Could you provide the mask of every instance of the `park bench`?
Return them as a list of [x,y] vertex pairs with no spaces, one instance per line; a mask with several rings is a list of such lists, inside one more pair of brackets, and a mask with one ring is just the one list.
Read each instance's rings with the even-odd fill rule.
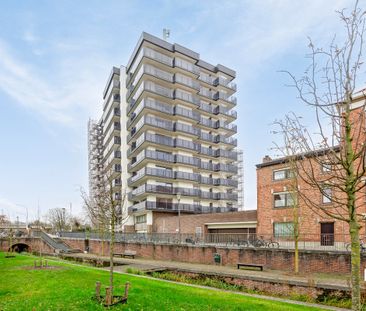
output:
[[134,259],[136,255],[136,251],[128,250],[126,250],[122,253],[116,253],[112,254],[116,257],[118,256],[122,258],[123,257],[132,257]]
[[244,267],[259,268],[260,271],[264,271],[263,270],[264,265],[258,264],[254,264],[242,263],[238,263],[237,265],[237,269],[240,269],[240,267]]

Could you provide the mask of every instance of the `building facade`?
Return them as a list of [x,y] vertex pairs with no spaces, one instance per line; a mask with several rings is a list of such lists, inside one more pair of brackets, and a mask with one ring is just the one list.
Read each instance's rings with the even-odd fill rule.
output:
[[169,216],[155,217],[153,224],[153,231],[159,233],[169,233],[176,232],[179,225],[181,226],[181,232],[184,234],[193,234],[201,236],[209,234],[221,234],[225,235],[227,234],[240,235],[248,238],[256,233],[257,215],[256,210],[247,210],[249,211],[244,211],[221,213],[215,213],[195,215],[183,215],[179,218],[175,215]]
[[[257,232],[259,236],[263,236],[267,239],[271,238],[280,239],[287,239],[293,236],[294,226],[294,222],[298,219],[299,226],[300,240],[304,240],[318,242],[320,246],[331,246],[336,242],[346,242],[346,238],[348,234],[348,226],[345,222],[333,219],[325,214],[318,210],[310,208],[302,198],[298,196],[291,190],[293,186],[292,172],[291,165],[286,158],[275,159],[265,156],[261,164],[257,164],[257,213],[258,217]],[[329,206],[331,204],[327,198],[321,194],[319,190],[315,189],[310,189],[299,177],[297,180],[298,187],[307,195],[325,206]],[[320,165],[314,164],[315,173],[320,180],[327,178],[329,172]],[[297,200],[297,214],[295,214],[294,205],[294,200]]]
[[89,161],[90,189],[97,189],[102,172],[110,171],[116,198],[126,196],[124,209],[130,216],[124,226],[126,231],[145,232],[152,231],[154,217],[164,214],[190,213],[194,214],[232,212],[237,210],[238,188],[237,140],[233,137],[237,131],[237,127],[232,123],[238,118],[235,110],[236,98],[232,96],[236,91],[236,85],[232,82],[235,77],[235,71],[221,65],[214,66],[201,60],[199,54],[177,44],[172,44],[144,32],[134,50],[126,67],[113,68],[103,94],[103,115],[100,122],[89,122]]
[[[273,159],[268,156],[264,157],[262,163],[256,165],[257,169],[257,213],[258,217],[257,232],[259,236],[278,239],[287,239],[293,236],[295,223],[298,222],[300,241],[311,242],[315,245],[324,246],[338,246],[339,250],[350,241],[348,223],[330,216],[330,214],[347,218],[348,214],[344,192],[337,190],[337,186],[343,187],[345,183],[341,181],[343,168],[339,168],[336,162],[332,163],[332,154],[340,155],[342,151],[342,139],[340,139],[341,145],[326,149],[318,150],[298,155],[295,164],[290,162],[288,157]],[[363,145],[366,140],[365,113],[365,95],[362,91],[355,94],[351,106],[351,113],[350,117],[355,151],[360,150],[358,144]],[[361,188],[355,195],[356,206],[360,224],[363,228],[360,233],[362,237],[366,237],[366,193],[365,188]],[[363,163],[362,156],[355,164],[355,171],[362,172]],[[309,175],[316,180],[322,190],[309,183]],[[299,176],[293,175],[295,166]],[[317,206],[309,203],[314,201]],[[298,194],[295,188],[302,192]],[[334,183],[334,187],[328,186]],[[364,181],[360,180],[361,186]],[[298,207],[295,212],[294,206]],[[310,172],[308,176],[306,171]],[[299,164],[302,160],[303,164]]]

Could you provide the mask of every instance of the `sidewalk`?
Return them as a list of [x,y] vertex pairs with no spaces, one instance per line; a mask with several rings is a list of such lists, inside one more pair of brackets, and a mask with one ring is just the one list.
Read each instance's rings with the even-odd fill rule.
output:
[[[129,268],[137,269],[144,272],[155,271],[161,271],[169,269],[176,269],[185,272],[197,273],[229,277],[242,278],[252,280],[281,283],[302,286],[316,286],[320,288],[343,290],[349,290],[349,284],[347,281],[347,276],[322,274],[304,275],[300,275],[296,276],[287,271],[271,270],[259,271],[239,269],[231,266],[209,265],[181,262],[144,259],[114,258],[115,263],[120,265],[115,267],[115,271],[124,272]],[[73,254],[63,254],[64,257],[91,259],[97,259],[105,261],[109,261],[109,257],[103,255],[103,257],[91,254],[86,254],[77,253]]]

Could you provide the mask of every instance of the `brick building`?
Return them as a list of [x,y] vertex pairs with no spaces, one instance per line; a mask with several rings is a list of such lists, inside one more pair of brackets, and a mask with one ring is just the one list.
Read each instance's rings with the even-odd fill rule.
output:
[[[258,220],[257,229],[258,235],[279,237],[283,236],[292,235],[294,218],[293,199],[290,189],[292,185],[291,171],[290,165],[287,158],[283,158],[272,160],[270,157],[266,156],[261,164],[257,164],[257,208]],[[298,202],[299,228],[300,234],[306,235],[308,239],[321,239],[322,234],[324,240],[326,235],[330,234],[334,234],[342,238],[348,232],[348,228],[344,222],[335,220],[326,215],[307,206],[301,198],[297,198]],[[318,197],[319,202],[329,204],[328,200],[316,189],[307,189],[309,196]],[[326,178],[327,172],[321,166],[317,167],[319,179]],[[304,189],[307,185],[300,179],[298,179],[298,187]]]
[[[297,200],[298,208],[300,240],[317,242],[320,246],[331,246],[337,243],[344,243],[349,241],[349,228],[346,222],[332,218],[319,209],[311,208],[306,202],[306,198],[310,198],[327,208],[339,209],[340,216],[347,210],[335,206],[330,198],[338,195],[335,189],[330,188],[322,193],[319,189],[310,187],[301,177],[296,178],[298,188],[302,193],[301,197],[292,191],[293,183],[293,171],[288,157],[273,159],[266,155],[261,163],[256,165],[257,169],[257,214],[258,218],[257,229],[258,235],[282,239],[293,235],[295,214],[293,200]],[[335,166],[327,161],[329,153],[340,154],[342,145],[315,151],[299,155],[296,161],[307,161],[306,165],[295,165],[301,168],[298,173],[303,175],[305,170],[312,170],[314,175],[320,182],[329,180]],[[366,140],[365,129],[364,95],[361,91],[354,99],[351,116],[354,135],[362,142]],[[365,224],[366,219],[366,199],[365,190],[361,190],[356,195],[356,204],[359,215],[365,215],[360,217],[361,224]],[[366,225],[361,231],[361,235],[366,234]]]
[[[257,217],[257,210],[252,210],[250,211],[246,211],[222,213],[203,214],[195,215],[182,215],[180,218],[181,233],[187,233],[205,234],[208,233],[241,233],[256,234]],[[174,233],[178,232],[179,220],[178,216],[168,214],[170,217],[166,215],[159,217],[155,217],[152,229],[153,232],[162,233]]]

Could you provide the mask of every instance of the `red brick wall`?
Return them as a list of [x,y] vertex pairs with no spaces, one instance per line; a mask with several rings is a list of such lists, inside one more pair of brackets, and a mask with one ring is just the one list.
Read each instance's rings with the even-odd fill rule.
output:
[[[237,222],[252,221],[256,221],[256,211],[254,210],[252,211],[247,211],[224,213],[201,214],[189,215],[181,215],[180,220],[182,233],[195,233],[196,227],[201,227],[203,233],[205,228],[204,223],[229,222]],[[160,217],[159,213],[154,213],[153,219],[154,221],[153,227],[155,231],[160,233],[164,232],[169,233],[176,233],[176,229],[178,228],[178,216],[166,216],[166,214]]]
[[[273,192],[282,192],[291,189],[290,180],[272,181],[273,171],[282,168],[289,167],[289,164],[279,164],[257,169],[257,212],[258,218],[257,229],[258,235],[273,235],[273,222],[291,222],[294,218],[294,212],[293,208],[274,208]],[[308,235],[308,239],[320,239],[320,222],[334,222],[335,239],[343,242],[345,234],[348,241],[348,224],[343,221],[334,219],[328,216],[320,210],[309,207],[299,196],[298,200],[299,204],[299,212],[300,234]],[[298,181],[300,189],[305,195],[321,202],[322,196],[319,190],[311,189],[300,179]],[[366,208],[365,203],[365,192],[359,193],[358,204],[360,213],[365,212]],[[319,179],[325,177],[321,172],[320,165],[314,165],[314,169],[318,170]],[[363,236],[365,233],[365,228],[361,230]]]
[[[136,251],[138,257],[149,259],[187,262],[205,264],[214,264],[213,255],[218,252],[221,256],[223,265],[235,266],[238,262],[264,264],[265,269],[269,269],[291,271],[293,268],[294,256],[294,252],[290,250],[266,249],[243,249],[208,246],[205,247],[199,246],[176,245],[145,243],[115,243],[115,252],[122,252],[127,249]],[[322,272],[327,273],[334,273],[334,271],[341,273],[346,273],[350,272],[350,254],[346,253],[311,251],[300,251],[299,261],[300,271],[304,273]],[[90,252],[95,254],[102,255],[102,246],[101,241],[94,240],[90,240]],[[64,241],[75,248],[82,248],[84,244],[84,240],[68,239],[63,238]],[[105,241],[103,247],[105,256],[109,255],[109,244]],[[366,266],[366,256],[362,255],[362,271]]]
[[[13,239],[12,241],[12,245],[19,243],[23,243],[29,245],[30,247],[30,251],[33,252],[40,252],[49,254],[53,254],[54,253],[54,249],[49,246],[45,242],[40,239],[36,238],[19,238],[17,239]],[[3,251],[7,251],[9,248],[9,240],[7,239],[0,239],[0,250]]]

